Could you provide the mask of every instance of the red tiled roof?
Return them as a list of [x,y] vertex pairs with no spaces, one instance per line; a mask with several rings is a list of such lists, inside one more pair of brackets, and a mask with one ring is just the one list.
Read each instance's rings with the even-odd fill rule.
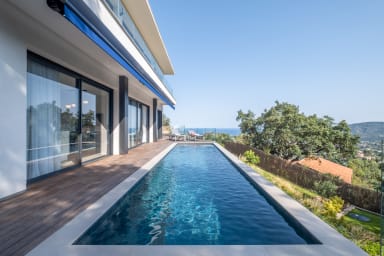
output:
[[315,158],[306,158],[299,161],[298,164],[302,165],[317,171],[321,173],[328,173],[333,175],[338,176],[343,180],[348,183],[351,184],[353,171],[352,169],[333,162],[319,157]]

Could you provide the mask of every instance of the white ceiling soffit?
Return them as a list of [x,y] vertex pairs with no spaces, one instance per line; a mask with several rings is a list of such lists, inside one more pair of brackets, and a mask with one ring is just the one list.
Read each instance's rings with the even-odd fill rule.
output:
[[162,39],[154,17],[147,0],[122,0],[126,8],[133,20],[135,24],[153,55],[157,61],[164,74],[173,75],[174,73],[173,67]]

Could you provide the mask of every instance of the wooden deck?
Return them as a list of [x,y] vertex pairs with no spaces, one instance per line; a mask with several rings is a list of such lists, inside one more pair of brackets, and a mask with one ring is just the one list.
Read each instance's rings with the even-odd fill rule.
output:
[[61,173],[34,183],[29,186],[26,192],[0,202],[0,255],[24,255],[89,206],[164,149],[172,143],[164,140],[155,143],[145,144],[130,150],[127,155],[115,156],[110,156],[70,171]]

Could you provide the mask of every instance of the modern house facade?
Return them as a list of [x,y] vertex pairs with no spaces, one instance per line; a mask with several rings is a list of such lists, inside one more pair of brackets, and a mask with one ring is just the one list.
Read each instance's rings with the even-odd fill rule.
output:
[[25,190],[28,184],[58,172],[72,168],[107,155],[128,153],[129,149],[138,145],[155,141],[162,136],[162,114],[163,106],[168,105],[174,109],[176,102],[163,75],[173,75],[173,68],[147,0],[17,0],[6,0],[1,3],[0,14],[0,133],[0,199]]

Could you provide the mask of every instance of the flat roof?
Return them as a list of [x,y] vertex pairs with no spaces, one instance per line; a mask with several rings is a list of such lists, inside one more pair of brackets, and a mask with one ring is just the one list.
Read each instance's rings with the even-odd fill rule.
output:
[[148,0],[122,0],[128,12],[151,52],[158,63],[161,69],[164,74],[172,75],[174,74],[174,70],[163,41],[156,22],[153,14],[149,5]]

